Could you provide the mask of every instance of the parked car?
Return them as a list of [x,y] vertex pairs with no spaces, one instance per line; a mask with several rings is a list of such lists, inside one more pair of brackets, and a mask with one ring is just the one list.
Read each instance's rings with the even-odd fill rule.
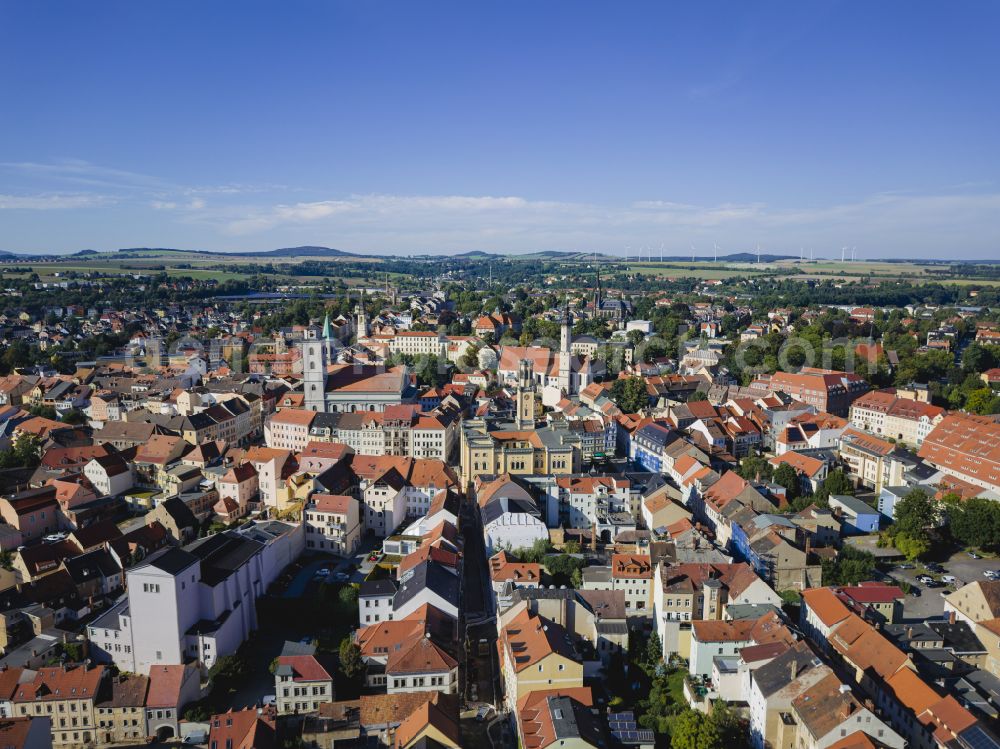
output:
[[909,595],[913,596],[914,597],[920,597],[921,593],[920,589],[912,585],[909,591]]
[[64,532],[58,532],[44,536],[42,540],[47,543],[55,543],[63,541],[67,538],[67,534]]
[[952,575],[943,575],[941,579],[944,583],[950,584],[954,584],[958,583],[958,579]]
[[934,582],[933,578],[927,575],[921,575],[916,578],[919,582],[926,584],[930,584]]
[[482,722],[486,720],[490,714],[491,708],[489,705],[481,705],[477,711],[476,718],[477,722]]
[[931,562],[925,565],[926,569],[934,573],[940,573],[944,572],[944,568],[940,564]]
[[331,574],[331,570],[328,568],[319,568],[314,574],[314,578],[326,578]]
[[902,570],[908,570],[915,569],[915,565],[908,563],[897,564],[895,568]]
[[349,581],[350,575],[346,573],[342,572],[338,572],[333,575],[334,581],[343,583]]
[[973,551],[968,551],[968,556],[973,559],[981,559],[982,557],[977,552]]
[[1000,571],[994,570],[985,570],[983,574],[987,579],[994,580],[1000,577]]

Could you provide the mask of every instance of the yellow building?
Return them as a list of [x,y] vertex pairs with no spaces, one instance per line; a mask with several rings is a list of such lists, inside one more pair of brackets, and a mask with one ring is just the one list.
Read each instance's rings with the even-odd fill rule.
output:
[[534,691],[578,687],[583,686],[583,670],[582,659],[572,646],[568,632],[561,626],[526,610],[508,622],[501,632],[498,644],[498,649],[506,704],[510,710],[515,710],[519,699]]
[[110,688],[104,690],[103,699],[96,703],[95,708],[97,727],[97,743],[107,744],[118,743],[128,743],[135,744],[145,740],[146,732],[145,706],[149,680],[147,676],[132,674],[118,676],[111,679]]
[[[98,735],[95,717],[95,704],[102,681],[107,673],[103,667],[72,666],[68,667],[45,667],[33,672],[25,671],[15,688],[11,698],[14,716],[22,717],[46,716],[52,721],[52,741],[55,746],[79,746],[94,743]],[[24,678],[33,673],[33,679]]]

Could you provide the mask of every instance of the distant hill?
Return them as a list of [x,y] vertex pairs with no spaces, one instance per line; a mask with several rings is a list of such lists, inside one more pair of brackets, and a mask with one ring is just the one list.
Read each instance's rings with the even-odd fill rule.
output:
[[361,255],[336,249],[319,246],[301,246],[297,247],[282,248],[266,251],[239,253],[235,254],[254,256],[263,256],[284,257],[295,256],[302,257],[306,256],[325,257],[337,256],[350,257],[364,257]]
[[[739,253],[734,253],[719,257],[718,260],[728,262],[757,262],[758,256],[756,253],[744,252]],[[799,259],[798,256],[788,255],[762,254],[759,255],[760,262],[772,262],[782,260]]]
[[[172,255],[201,255],[231,257],[332,257],[362,257],[364,256],[336,249],[318,246],[300,246],[261,251],[225,252],[202,250],[193,250],[170,248],[154,248],[146,247],[120,248],[114,251],[119,254]],[[69,257],[83,257],[103,254],[94,250],[88,249],[74,253]]]
[[[556,250],[546,250],[529,253],[513,255],[510,257],[522,259],[556,260],[590,262],[594,261],[595,257],[595,252],[564,251]],[[599,252],[596,255],[596,260],[604,262],[619,262],[624,261],[624,258]]]

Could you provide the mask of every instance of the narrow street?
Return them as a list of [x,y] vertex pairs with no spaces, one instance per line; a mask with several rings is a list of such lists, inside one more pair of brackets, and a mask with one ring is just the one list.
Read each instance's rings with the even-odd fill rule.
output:
[[[502,698],[496,649],[497,635],[496,621],[493,615],[489,575],[479,515],[473,502],[465,502],[462,508],[462,523],[464,542],[463,612],[465,626],[461,667],[464,673],[464,698],[471,711],[487,705],[496,708]],[[497,713],[491,711],[484,721],[472,718],[461,721],[463,737],[469,746],[506,746],[509,733],[502,728],[503,720],[497,720]]]

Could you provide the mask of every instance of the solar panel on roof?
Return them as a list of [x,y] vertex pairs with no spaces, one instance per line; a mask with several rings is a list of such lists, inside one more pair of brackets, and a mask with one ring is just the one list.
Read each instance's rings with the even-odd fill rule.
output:
[[1000,746],[1000,742],[980,725],[976,724],[961,733],[959,737],[960,742],[964,743],[972,749],[996,749]]
[[632,721],[615,721],[613,722],[609,722],[609,726],[612,731],[629,731],[636,730],[638,727],[636,722]]

